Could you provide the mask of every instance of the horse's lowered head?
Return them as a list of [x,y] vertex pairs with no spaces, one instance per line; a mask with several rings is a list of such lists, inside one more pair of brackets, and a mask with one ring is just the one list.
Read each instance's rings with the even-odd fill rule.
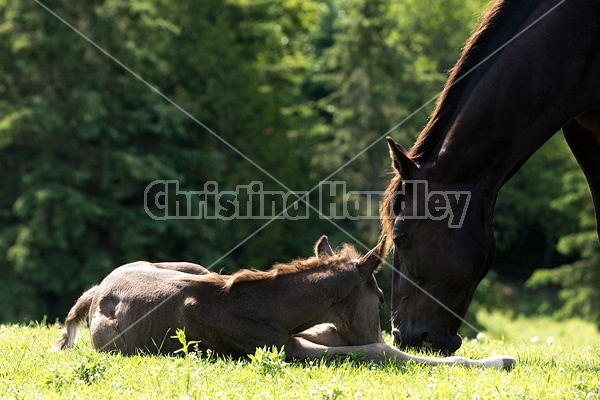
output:
[[403,348],[424,347],[446,354],[452,353],[460,347],[461,339],[458,332],[476,287],[491,267],[495,252],[495,245],[490,210],[477,209],[482,202],[473,200],[483,195],[476,188],[462,182],[454,182],[444,176],[444,185],[439,184],[439,177],[433,175],[427,166],[419,165],[410,158],[402,147],[388,137],[393,169],[397,172],[386,192],[382,206],[383,232],[391,236],[394,246],[394,281],[392,297],[392,325],[395,344]]
[[[384,302],[384,296],[376,281],[374,274],[381,268],[385,255],[385,237],[381,238],[380,243],[362,257],[350,246],[346,245],[336,254],[327,242],[327,237],[322,236],[315,246],[315,254],[322,262],[327,264],[330,270],[338,268],[351,270],[352,274],[339,274],[339,283],[330,287],[331,291],[339,291],[333,286],[344,287],[343,293],[326,312],[326,320],[335,326],[339,334],[345,338],[350,345],[360,345],[372,343],[383,342],[379,319],[379,310]],[[349,286],[347,280],[351,280],[356,283]]]

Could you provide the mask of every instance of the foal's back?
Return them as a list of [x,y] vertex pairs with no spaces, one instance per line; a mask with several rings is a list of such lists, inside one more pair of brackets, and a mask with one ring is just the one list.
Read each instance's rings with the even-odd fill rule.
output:
[[131,354],[140,349],[153,353],[171,353],[181,347],[180,343],[172,338],[176,329],[190,326],[191,308],[196,309],[202,306],[202,299],[210,299],[216,291],[211,272],[196,264],[184,263],[160,263],[136,262],[119,267],[109,274],[96,288],[89,310],[89,323],[92,342],[97,350],[118,350],[125,354]]

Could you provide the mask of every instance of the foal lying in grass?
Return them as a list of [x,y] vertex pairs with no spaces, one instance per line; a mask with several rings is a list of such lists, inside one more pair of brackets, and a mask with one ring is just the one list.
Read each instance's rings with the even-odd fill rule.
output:
[[466,366],[485,366],[510,369],[516,361],[510,357],[495,357],[479,360],[471,360],[459,357],[434,358],[409,355],[384,343],[380,328],[378,310],[385,298],[373,275],[381,267],[384,249],[383,240],[365,256],[360,256],[352,246],[345,245],[336,255],[324,235],[316,244],[314,257],[296,260],[286,264],[276,264],[270,271],[241,270],[229,276],[213,273],[196,264],[135,262],[118,267],[98,285],[91,288],[80,297],[67,316],[62,334],[53,346],[53,350],[61,350],[74,344],[80,324],[87,319],[94,347],[100,351],[119,351],[125,354],[133,354],[139,351],[154,353],[173,353],[182,345],[172,337],[177,328],[184,328],[188,341],[198,341],[200,349],[235,357],[244,357],[264,346],[284,346],[286,357],[293,359],[329,357],[362,351],[366,360],[380,362],[405,362],[409,360],[430,364],[458,364]]

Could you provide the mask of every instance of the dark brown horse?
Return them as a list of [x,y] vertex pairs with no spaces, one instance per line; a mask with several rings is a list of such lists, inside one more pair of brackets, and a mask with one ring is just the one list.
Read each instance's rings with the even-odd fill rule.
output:
[[495,202],[500,189],[535,151],[561,128],[591,187],[598,222],[600,207],[600,2],[596,0],[499,0],[487,11],[479,28],[470,39],[449,78],[428,123],[408,153],[392,140],[388,140],[396,174],[388,187],[382,207],[383,231],[394,240],[394,268],[392,303],[392,321],[396,343],[404,347],[427,345],[448,354],[459,348],[461,341],[457,333],[478,284],[492,266],[495,252],[495,242],[492,225]]
[[366,360],[404,362],[408,360],[432,364],[458,364],[466,366],[485,366],[509,369],[515,364],[514,358],[498,356],[480,360],[470,360],[458,357],[432,358],[411,356],[385,344],[381,335],[378,311],[383,302],[383,295],[373,275],[381,266],[384,249],[384,240],[363,258],[348,244],[335,255],[325,236],[315,245],[315,257],[276,265],[269,271],[242,270],[230,276],[210,272],[199,265],[188,263],[159,263],[135,262],[117,268],[98,285],[88,290],[80,297],[67,316],[62,334],[53,346],[54,351],[74,345],[79,325],[86,319],[89,323],[92,342],[97,350],[134,354],[140,351],[151,353],[174,353],[182,346],[173,336],[177,328],[184,329],[188,341],[197,341],[201,350],[209,349],[218,354],[239,357],[254,353],[258,347],[284,346],[286,357],[296,359],[326,357],[363,351]]

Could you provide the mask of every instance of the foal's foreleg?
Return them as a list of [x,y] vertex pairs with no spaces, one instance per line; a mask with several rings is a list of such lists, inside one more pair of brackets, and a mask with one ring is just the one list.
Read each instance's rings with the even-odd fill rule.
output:
[[336,328],[333,324],[325,323],[323,324],[319,324],[296,334],[294,334],[294,337],[299,337],[307,340],[313,343],[328,346],[346,346],[350,344],[347,339],[340,335]]
[[285,352],[287,357],[293,359],[328,358],[338,355],[344,356],[354,352],[361,351],[364,356],[365,361],[371,361],[379,363],[387,362],[404,363],[411,361],[422,364],[437,365],[452,365],[456,364],[466,367],[487,367],[510,370],[515,365],[516,361],[513,357],[507,356],[498,356],[490,357],[478,360],[473,360],[462,357],[448,357],[442,358],[415,356],[406,353],[384,343],[376,343],[358,346],[326,346],[314,343],[300,337],[291,337],[285,347]]
[[389,349],[386,350],[388,360],[398,362],[395,360],[399,359],[404,360],[401,362],[413,361],[420,364],[439,365],[460,365],[466,367],[480,367],[510,370],[516,365],[516,360],[514,357],[505,355],[493,356],[476,360],[463,357],[455,356],[440,358],[409,355],[389,346],[394,351],[402,354],[401,356],[391,353]]
[[389,362],[402,363],[412,361],[420,364],[437,365],[459,365],[465,367],[480,367],[501,369],[508,370],[512,369],[516,363],[515,357],[505,355],[489,357],[477,360],[474,360],[463,357],[456,356],[439,358],[435,357],[416,356],[401,351],[396,348],[383,343],[377,343],[369,345],[357,347],[368,347],[367,351],[377,354],[383,354],[384,359]]
[[[353,347],[351,346],[328,346],[316,343],[299,336],[293,335],[284,346],[286,358],[291,359],[307,359],[330,358],[336,355],[347,355],[350,351],[346,348]],[[341,349],[346,349],[345,351]]]
[[406,362],[412,357],[384,343],[375,343],[366,345],[354,346],[329,346],[316,343],[294,335],[285,346],[285,352],[287,357],[293,359],[328,358],[336,356],[345,356],[357,352],[362,352],[365,361],[372,361],[380,363],[388,361],[399,363]]
[[287,357],[291,359],[304,359],[331,358],[337,356],[344,356],[361,351],[365,361],[371,361],[381,363],[388,361],[400,363],[406,362],[410,356],[384,343],[375,343],[366,345],[354,346],[329,346],[315,343],[298,336],[292,336],[284,348]]

